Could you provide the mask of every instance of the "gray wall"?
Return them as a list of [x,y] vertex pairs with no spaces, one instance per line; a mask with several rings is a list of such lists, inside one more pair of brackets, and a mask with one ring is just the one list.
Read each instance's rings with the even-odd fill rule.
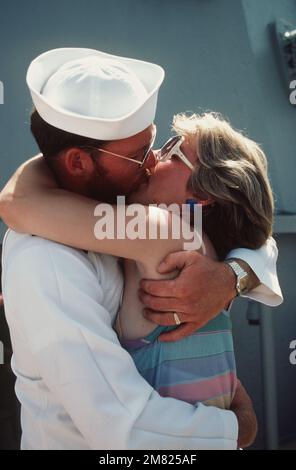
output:
[[[205,109],[216,110],[228,116],[235,127],[246,130],[251,136],[261,142],[269,157],[270,172],[277,201],[277,212],[296,213],[295,174],[296,166],[295,149],[296,143],[295,120],[296,108],[290,105],[282,86],[268,26],[276,18],[286,18],[296,27],[296,5],[294,0],[110,0],[86,0],[18,1],[1,1],[0,10],[0,79],[5,85],[5,104],[0,106],[1,151],[0,156],[0,182],[1,186],[19,163],[37,150],[28,131],[29,112],[31,107],[30,97],[25,84],[25,72],[30,61],[40,53],[51,48],[73,46],[90,47],[159,63],[166,69],[166,80],[160,92],[157,119],[159,144],[167,137],[174,112]],[[278,240],[281,251],[279,270],[287,302],[277,310],[272,312],[274,325],[280,440],[296,434],[295,416],[296,370],[288,362],[288,341],[296,337],[295,302],[295,234],[278,234]],[[239,302],[233,313],[239,371],[254,399],[261,426],[256,446],[265,447],[266,430],[264,426],[262,367],[260,360],[260,326],[250,326],[246,319],[247,302]],[[295,231],[296,223],[288,231]]]

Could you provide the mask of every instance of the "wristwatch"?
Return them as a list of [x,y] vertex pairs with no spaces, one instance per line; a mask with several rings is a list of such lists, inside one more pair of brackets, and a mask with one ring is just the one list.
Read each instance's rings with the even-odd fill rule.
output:
[[235,274],[236,276],[236,288],[237,294],[238,296],[246,294],[248,291],[248,274],[239,264],[239,263],[231,259],[229,259],[225,261],[231,268]]

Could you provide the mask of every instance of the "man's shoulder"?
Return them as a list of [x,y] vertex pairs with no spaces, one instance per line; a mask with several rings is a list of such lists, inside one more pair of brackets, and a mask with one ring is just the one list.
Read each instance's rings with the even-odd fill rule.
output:
[[63,272],[69,275],[72,270],[79,270],[85,277],[87,273],[97,278],[102,276],[102,273],[108,273],[109,277],[112,273],[118,275],[118,269],[117,259],[108,255],[102,255],[77,249],[61,244],[36,236],[14,232],[13,230],[8,230],[3,240],[2,263],[4,274],[12,265],[14,273],[18,268],[23,269],[24,265],[31,274],[46,270],[49,271]]
[[33,255],[35,253],[41,254],[45,257],[57,253],[61,255],[63,253],[70,253],[74,256],[85,256],[85,253],[81,250],[76,249],[36,236],[26,234],[18,233],[12,230],[8,230],[5,235],[3,242],[3,256],[4,260],[9,257],[18,258],[22,253],[29,252]]
[[16,277],[18,272],[22,272],[22,277],[26,271],[34,279],[46,271],[48,275],[53,274],[66,275],[73,271],[83,271],[84,275],[87,271],[93,275],[95,274],[93,265],[86,253],[81,250],[76,249],[35,236],[19,233],[9,230],[6,234],[3,241],[2,260],[3,276],[5,277],[9,272]]
[[[99,260],[100,256],[46,240],[41,238],[9,231],[5,237],[3,247],[3,259],[2,282],[3,290],[6,300],[6,305],[15,305],[27,294],[32,301],[33,296],[37,299],[54,299],[62,297],[64,302],[73,302],[73,299],[92,298],[99,304],[106,307],[109,312],[115,313],[118,309],[123,281],[121,272],[114,259],[114,265],[112,265],[112,257]],[[19,293],[20,297],[15,294]]]

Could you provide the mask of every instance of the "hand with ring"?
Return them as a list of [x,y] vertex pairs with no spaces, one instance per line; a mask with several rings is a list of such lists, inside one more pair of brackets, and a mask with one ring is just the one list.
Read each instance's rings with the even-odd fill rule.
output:
[[159,337],[159,341],[177,341],[192,334],[212,319],[226,307],[236,295],[235,282],[235,277],[231,269],[226,263],[215,261],[194,251],[183,251],[169,254],[158,268],[160,275],[179,270],[179,274],[175,279],[167,280],[142,280],[140,285],[141,289],[139,293],[140,299],[145,306],[144,316],[158,325],[167,326],[178,326],[174,329],[163,333]]
[[174,312],[173,314],[176,325],[178,325],[178,327],[181,323],[180,319],[177,312]]

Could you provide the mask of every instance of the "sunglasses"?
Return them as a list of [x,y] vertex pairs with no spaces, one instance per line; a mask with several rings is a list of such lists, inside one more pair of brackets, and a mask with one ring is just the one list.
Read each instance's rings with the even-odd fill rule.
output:
[[155,137],[154,135],[153,139],[150,144],[145,150],[144,148],[144,154],[140,157],[130,158],[104,149],[91,146],[84,146],[80,148],[97,150],[107,154],[113,156],[132,162],[136,164],[140,165],[139,168],[143,168],[146,162],[153,147],[155,141]]
[[183,136],[175,136],[171,138],[161,147],[161,148],[158,154],[158,161],[163,162],[170,160],[174,154],[175,155],[178,156],[183,163],[192,171],[194,170],[194,166],[193,165],[184,154],[180,148],[185,139],[184,138]]

